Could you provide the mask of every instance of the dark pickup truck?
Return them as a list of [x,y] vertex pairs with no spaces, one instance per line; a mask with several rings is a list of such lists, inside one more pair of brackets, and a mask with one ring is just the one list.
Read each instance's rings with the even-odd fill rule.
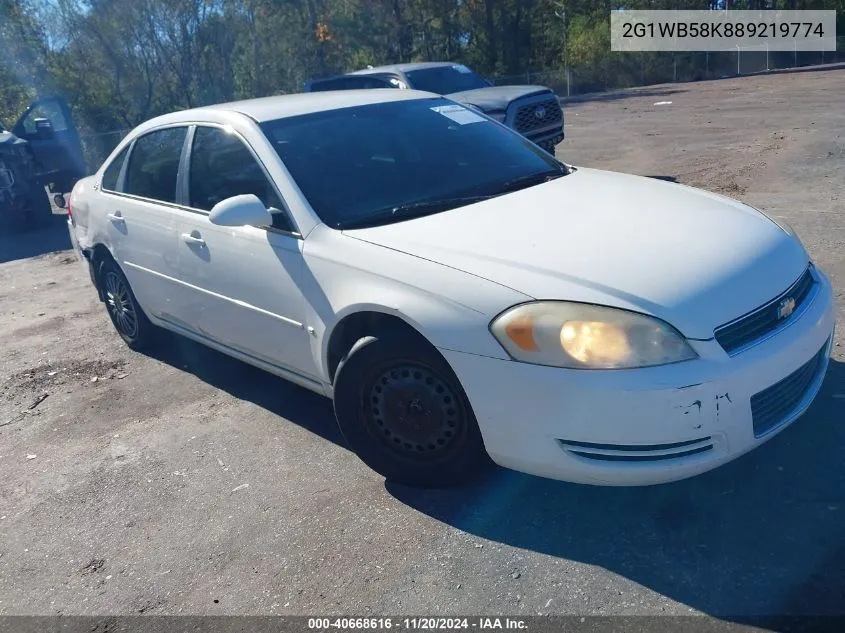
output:
[[553,154],[555,146],[564,139],[563,112],[558,98],[552,90],[543,86],[494,86],[464,65],[445,62],[425,62],[372,67],[339,76],[308,81],[305,88],[306,92],[377,88],[414,89],[436,93],[475,108],[515,130]]
[[76,182],[85,175],[86,171],[80,138],[71,116],[67,103],[59,97],[45,97],[31,104],[11,129],[6,129],[0,122],[0,220],[1,228],[10,227],[14,229],[33,228],[43,225],[52,218],[52,209],[47,189],[57,195],[57,204],[65,204],[58,197],[70,191]]

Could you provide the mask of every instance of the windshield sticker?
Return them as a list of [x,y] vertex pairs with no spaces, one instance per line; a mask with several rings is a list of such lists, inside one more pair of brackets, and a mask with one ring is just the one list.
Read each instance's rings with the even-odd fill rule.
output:
[[464,65],[454,65],[453,68],[454,69],[459,72],[463,74],[471,74],[472,72],[469,68]]
[[449,105],[445,106],[438,106],[430,108],[434,111],[446,117],[459,124],[464,125],[473,123],[484,122],[486,119],[478,114],[460,105]]

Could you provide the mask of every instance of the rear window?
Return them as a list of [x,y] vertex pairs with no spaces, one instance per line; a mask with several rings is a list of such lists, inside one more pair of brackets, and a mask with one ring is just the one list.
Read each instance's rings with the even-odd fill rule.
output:
[[444,95],[474,89],[489,87],[490,84],[467,67],[462,65],[452,65],[427,68],[409,71],[405,73],[413,89],[431,92]]
[[387,88],[398,88],[398,83],[393,85],[386,79],[378,77],[360,76],[348,76],[331,79],[315,81],[311,85],[310,92],[322,91],[364,89]]

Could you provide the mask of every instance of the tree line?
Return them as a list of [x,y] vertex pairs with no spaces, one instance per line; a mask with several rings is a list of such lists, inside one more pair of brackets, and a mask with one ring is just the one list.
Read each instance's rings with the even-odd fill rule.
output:
[[[565,64],[587,68],[613,67],[609,41],[609,16],[611,9],[722,9],[724,0],[339,0],[0,0],[0,119],[10,125],[25,104],[37,95],[61,93],[71,104],[83,133],[130,128],[159,113],[206,104],[259,96],[301,91],[306,80],[379,64],[423,60],[452,60],[466,64],[486,76],[509,75],[563,68]],[[845,35],[845,0],[730,0],[731,9],[751,8],[838,9],[840,33]],[[644,62],[638,71],[645,76]]]

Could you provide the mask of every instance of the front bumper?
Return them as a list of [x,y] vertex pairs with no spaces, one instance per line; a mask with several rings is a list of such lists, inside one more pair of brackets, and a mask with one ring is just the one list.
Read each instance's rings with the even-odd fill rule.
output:
[[534,133],[528,133],[524,134],[527,138],[536,144],[541,146],[546,145],[554,146],[561,143],[564,139],[563,127],[559,125],[559,127],[536,134]]
[[23,216],[30,205],[32,196],[31,191],[33,184],[37,184],[35,177],[34,165],[25,143],[16,143],[12,144],[4,144],[0,150],[0,211],[12,212]]
[[[487,450],[493,460],[502,466],[549,478],[600,485],[647,485],[684,479],[724,464],[764,443],[799,417],[809,406],[821,386],[828,363],[835,322],[832,288],[826,277],[818,271],[819,289],[805,313],[773,337],[731,358],[715,341],[690,341],[700,357],[696,360],[659,367],[630,370],[570,370],[546,367],[442,350],[461,382],[474,409]],[[751,398],[789,376],[797,376],[801,367],[806,367],[799,397],[779,415],[777,424],[755,434]]]
[[79,243],[74,224],[71,218],[68,216],[67,222],[67,226],[72,247],[79,260],[88,262]]

